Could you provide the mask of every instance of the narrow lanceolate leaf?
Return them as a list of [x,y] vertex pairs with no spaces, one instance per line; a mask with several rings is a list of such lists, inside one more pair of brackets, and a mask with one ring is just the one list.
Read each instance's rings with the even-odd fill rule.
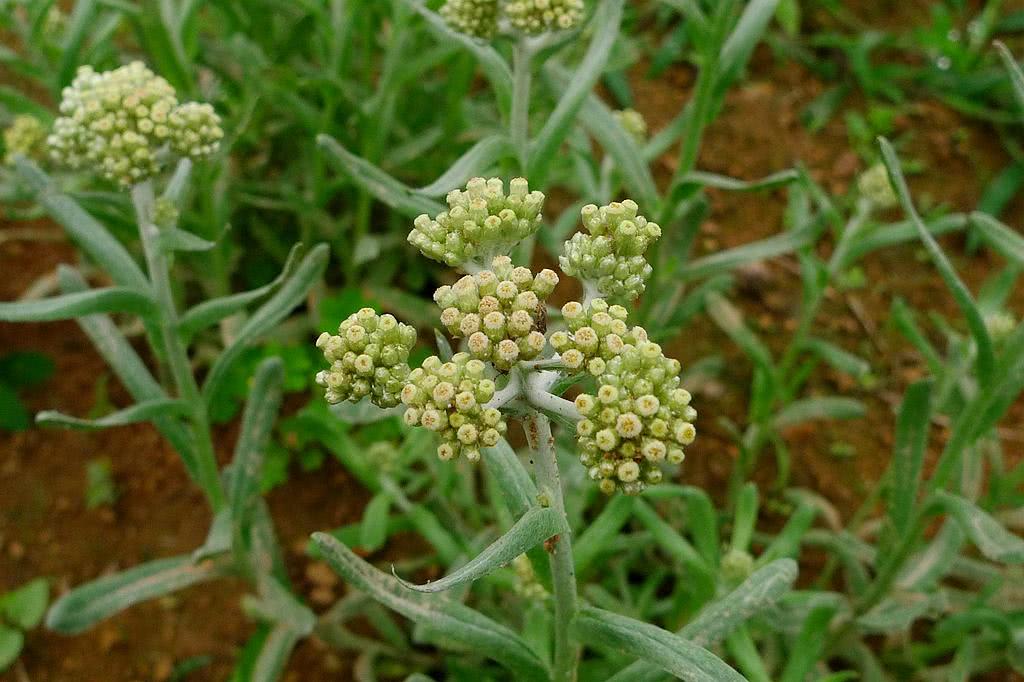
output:
[[394,209],[410,217],[426,214],[433,216],[444,210],[443,205],[418,193],[376,166],[350,152],[331,136],[322,134],[317,137],[317,143],[332,164],[347,175],[358,185],[382,202]]
[[920,238],[926,247],[933,262],[953,295],[965,318],[977,346],[976,368],[980,382],[984,386],[991,380],[995,362],[995,358],[991,340],[983,319],[969,291],[921,219],[914,205],[897,156],[891,144],[884,138],[879,138],[882,156],[894,188],[907,215],[917,229]]
[[73,634],[86,630],[105,618],[144,601],[167,595],[190,586],[226,574],[228,563],[221,560],[210,560],[194,563],[189,555],[147,562],[123,572],[101,578],[74,589],[56,601],[50,609],[46,618],[47,627],[60,633]]
[[826,396],[810,398],[796,401],[779,411],[772,422],[776,429],[784,429],[810,421],[824,419],[852,419],[862,417],[865,413],[865,407],[861,401],[848,398]]
[[313,540],[321,556],[345,579],[355,588],[363,591],[385,606],[418,623],[422,623],[437,631],[443,632],[449,640],[491,659],[508,668],[519,680],[548,680],[550,673],[546,665],[517,634],[480,613],[458,602],[436,595],[427,595],[408,590],[398,579],[383,573],[358,557],[330,535],[315,532]]
[[525,515],[531,508],[536,506],[537,494],[536,486],[518,456],[506,440],[501,439],[496,446],[482,449],[482,457],[489,471],[501,489],[510,512],[517,517]]
[[159,245],[162,250],[168,253],[176,251],[197,252],[210,250],[216,246],[216,242],[204,239],[190,232],[173,227],[164,227],[159,234]]
[[746,6],[736,26],[723,45],[720,56],[720,70],[722,83],[717,84],[719,88],[727,87],[738,71],[744,67],[757,44],[761,39],[776,11],[780,0],[752,0]]
[[249,305],[277,290],[293,273],[302,250],[302,244],[296,244],[292,248],[280,273],[274,280],[265,285],[249,291],[209,300],[199,304],[185,312],[178,321],[178,332],[186,339],[230,316],[243,310]]
[[808,614],[797,638],[791,649],[788,659],[780,677],[780,682],[803,682],[807,677],[821,653],[829,632],[829,624],[836,611],[836,604],[825,603],[813,607]]
[[893,474],[889,492],[890,517],[897,533],[902,534],[909,531],[916,502],[931,416],[931,394],[932,382],[927,380],[915,383],[909,387],[900,408],[897,419],[894,452],[892,466]]
[[0,321],[11,322],[35,322],[65,320],[88,315],[106,313],[131,313],[143,316],[150,316],[156,311],[152,301],[147,295],[126,287],[108,287],[67,294],[40,300],[0,303]]
[[43,411],[36,415],[36,424],[87,430],[96,430],[152,421],[161,417],[171,417],[188,415],[191,409],[187,402],[175,399],[164,398],[142,402],[95,420],[78,418],[63,414],[57,411]]
[[943,491],[937,491],[935,495],[937,501],[958,523],[966,535],[986,558],[1006,564],[1024,564],[1024,539],[1010,532],[989,514],[965,498]]
[[729,272],[742,265],[779,256],[796,251],[813,243],[824,228],[823,223],[808,226],[797,230],[785,232],[769,238],[723,251],[691,261],[678,270],[675,277],[683,281],[689,281],[706,278]]
[[747,181],[723,175],[701,171],[692,171],[683,176],[680,180],[680,184],[696,184],[701,186],[732,191],[755,191],[778,188],[788,185],[800,179],[800,173],[792,169],[777,172],[756,180]]
[[142,271],[121,243],[101,224],[72,199],[57,190],[48,176],[30,161],[20,158],[16,163],[18,174],[36,193],[36,200],[56,221],[62,225],[74,242],[107,272],[117,284],[140,291],[148,291],[149,283]]
[[584,58],[573,75],[569,85],[531,147],[528,168],[530,181],[542,186],[551,163],[557,155],[558,148],[567,137],[582,105],[603,72],[612,48],[619,34],[624,0],[605,0],[598,8],[593,23],[593,39]]
[[286,624],[277,624],[269,632],[263,642],[254,664],[250,679],[253,682],[276,682],[284,670],[295,646],[301,638],[300,634],[292,629]]
[[713,321],[758,365],[769,375],[774,375],[775,371],[773,359],[768,348],[745,323],[741,312],[724,297],[715,292],[710,292],[706,298],[706,308]]
[[987,213],[975,212],[970,215],[971,222],[979,232],[986,243],[1008,260],[1024,268],[1024,237]]
[[574,621],[574,628],[580,641],[597,643],[617,650],[652,664],[688,682],[745,682],[745,678],[709,651],[661,628],[607,611],[591,607],[583,607]]
[[610,542],[619,532],[632,515],[636,499],[632,497],[619,495],[612,498],[593,522],[589,523],[584,531],[574,543],[573,551],[576,572],[582,574],[590,567],[603,552],[607,552]]
[[327,245],[321,244],[316,247],[306,256],[290,278],[277,290],[275,294],[253,313],[239,331],[233,343],[224,350],[211,368],[202,390],[204,398],[208,405],[218,398],[221,387],[228,374],[231,367],[245,349],[282,320],[293,310],[303,302],[310,289],[319,281],[326,267],[329,251]]
[[417,585],[403,581],[403,585],[410,589],[425,593],[436,593],[473,581],[497,569],[507,565],[518,556],[555,535],[566,532],[564,520],[554,509],[537,507],[530,510],[517,521],[510,529],[473,559],[460,568],[439,580],[421,585]]
[[918,618],[923,617],[931,611],[935,602],[929,595],[918,593],[896,593],[877,604],[857,619],[857,624],[862,631],[870,633],[883,634],[906,632]]
[[1024,74],[1012,54],[1002,42],[996,41],[995,45],[1005,66],[1010,74],[1014,94],[1017,101],[1022,110],[1024,110]]
[[492,135],[481,140],[468,150],[446,171],[432,183],[415,190],[416,193],[429,197],[437,197],[444,196],[453,189],[461,187],[470,178],[481,175],[497,162],[511,153],[511,148],[507,137],[503,135]]
[[246,405],[232,463],[229,495],[232,521],[235,527],[236,537],[240,537],[247,525],[248,515],[259,487],[267,443],[276,420],[282,397],[282,386],[284,374],[283,364],[279,358],[267,358],[257,369],[249,399]]

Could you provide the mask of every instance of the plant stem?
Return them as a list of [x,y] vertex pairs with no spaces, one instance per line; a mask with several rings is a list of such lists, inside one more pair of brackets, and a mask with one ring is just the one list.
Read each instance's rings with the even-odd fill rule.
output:
[[160,231],[153,219],[155,200],[152,183],[148,180],[132,186],[131,193],[150,280],[160,313],[160,328],[167,362],[180,398],[188,402],[192,407],[191,417],[197,448],[197,481],[206,495],[214,512],[218,512],[226,502],[213,447],[206,407],[193,374],[187,351],[178,332],[178,316],[170,281],[168,261],[159,244]]
[[[570,634],[571,623],[577,611],[577,589],[570,533],[566,531],[558,536],[555,542],[548,549],[552,575],[555,622],[555,649],[552,682],[571,682],[575,680],[579,649]],[[561,485],[555,448],[549,420],[545,415],[534,412],[527,416],[524,424],[533,455],[538,484],[541,494],[546,496],[549,504],[561,517],[565,517],[564,497]]]
[[573,422],[577,422],[582,418],[574,403],[550,393],[549,390],[558,373],[546,371],[528,374],[523,385],[523,393],[527,399],[536,409],[559,416]]
[[529,152],[529,111],[532,76],[532,64],[533,52],[526,38],[520,38],[513,47],[513,88],[510,118],[510,136],[520,164],[520,170],[524,175],[527,171]]

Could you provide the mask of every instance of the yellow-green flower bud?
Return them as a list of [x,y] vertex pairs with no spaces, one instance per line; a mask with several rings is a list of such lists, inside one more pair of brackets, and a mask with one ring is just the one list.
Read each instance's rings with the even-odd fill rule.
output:
[[486,40],[492,38],[497,31],[498,19],[498,0],[447,0],[440,10],[441,15],[452,29],[470,36]]
[[15,155],[22,155],[28,158],[35,159],[43,158],[44,145],[47,135],[46,127],[35,117],[28,115],[17,115],[3,133],[3,138],[5,154],[3,162],[7,165],[13,165]]
[[571,29],[579,23],[583,17],[584,5],[582,0],[511,0],[505,4],[504,11],[514,29],[527,34],[534,35],[547,32]]
[[878,162],[862,174],[857,181],[858,190],[862,196],[868,199],[878,207],[882,209],[887,209],[896,206],[898,202],[898,198],[892,185],[885,166]]
[[642,145],[646,142],[648,133],[647,123],[643,115],[633,109],[627,109],[614,112],[614,115],[619,124],[633,140],[638,145]]
[[392,315],[378,315],[372,308],[364,308],[350,316],[339,325],[338,335],[323,333],[317,341],[317,345],[330,365],[328,369],[320,372],[316,378],[318,384],[326,388],[326,399],[333,404],[344,400],[357,401],[367,396],[379,407],[386,408],[398,405],[407,388],[406,381],[410,373],[408,356],[416,341],[415,328],[397,321]]
[[595,299],[586,306],[576,301],[565,304],[562,309],[563,318],[568,327],[567,331],[553,333],[550,340],[555,351],[559,353],[566,368],[574,372],[585,369],[595,376],[604,374],[607,361],[619,354],[629,344],[636,344],[647,339],[647,332],[641,327],[628,328],[626,323],[628,312],[621,305],[610,305],[603,299]]
[[413,229],[408,236],[408,241],[419,249],[427,257],[455,267],[473,263],[482,266],[498,255],[507,255],[517,243],[536,232],[540,225],[545,197],[543,193],[529,190],[527,180],[520,178],[511,180],[507,195],[501,178],[474,178],[468,182],[465,190],[454,190],[446,197],[449,208],[434,219],[425,214],[416,218]]

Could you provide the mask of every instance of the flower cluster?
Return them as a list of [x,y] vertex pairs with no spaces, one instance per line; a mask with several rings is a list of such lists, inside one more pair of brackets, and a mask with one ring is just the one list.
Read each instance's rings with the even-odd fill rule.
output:
[[585,369],[595,376],[604,374],[609,360],[618,355],[626,348],[647,341],[647,331],[640,327],[629,328],[626,323],[627,310],[619,305],[610,305],[603,299],[595,299],[586,306],[573,300],[562,307],[562,315],[567,327],[567,331],[558,331],[551,335],[551,345],[560,356],[562,364],[573,373]]
[[498,0],[448,0],[440,9],[440,14],[454,30],[481,39],[488,40],[492,38],[497,31],[498,21]]
[[582,0],[512,0],[505,5],[505,13],[512,27],[525,34],[534,35],[554,31],[571,29],[583,19],[584,5]]
[[641,145],[646,142],[648,133],[648,127],[645,118],[637,111],[633,109],[627,109],[614,112],[614,115],[619,124],[637,145]]
[[492,270],[484,270],[464,277],[451,286],[443,286],[435,292],[434,299],[442,309],[441,322],[453,337],[466,337],[468,349],[474,358],[493,363],[498,369],[507,370],[517,361],[536,358],[545,347],[545,300],[558,284],[558,277],[553,271],[546,269],[535,275],[526,267],[514,267],[509,256],[499,256],[492,259]]
[[1013,332],[1017,326],[1017,322],[1013,315],[1005,311],[998,311],[985,316],[984,321],[987,331],[994,342],[1000,343],[1006,340]]
[[512,179],[507,196],[500,178],[474,178],[469,181],[465,190],[454,190],[447,195],[448,210],[439,214],[433,221],[426,213],[417,217],[407,240],[428,257],[455,267],[472,262],[483,264],[489,262],[494,256],[507,254],[517,243],[536,232],[540,225],[545,197],[543,193],[529,190],[528,183],[524,178]]
[[42,123],[34,117],[29,115],[18,115],[13,120],[10,126],[3,131],[3,139],[5,152],[4,161],[5,165],[13,165],[15,155],[21,155],[31,158],[38,158],[41,154],[42,148],[47,135],[46,129]]
[[661,227],[638,214],[638,205],[630,199],[600,207],[591,204],[583,207],[581,214],[586,233],[578,232],[565,244],[563,255],[559,258],[561,268],[567,275],[580,277],[605,297],[632,300],[641,294],[652,271],[644,256],[649,246],[661,236]]
[[857,186],[861,195],[869,200],[879,208],[888,209],[897,205],[898,198],[890,181],[887,170],[883,164],[877,163],[859,176]]
[[663,480],[659,462],[680,463],[684,460],[684,446],[691,444],[697,434],[693,424],[697,412],[690,406],[691,394],[679,386],[680,365],[677,360],[666,358],[657,344],[642,340],[635,346],[629,345],[607,363],[606,371],[599,377],[596,395],[582,394],[576,398],[576,405],[583,418],[577,424],[577,436],[581,451],[580,461],[588,468],[588,476],[599,483],[600,489],[608,495],[619,489],[626,494],[638,494],[649,484],[655,484]]
[[373,403],[382,408],[397,406],[410,373],[408,362],[409,353],[416,341],[415,328],[398,322],[391,314],[379,315],[371,308],[364,308],[350,316],[340,324],[337,335],[321,334],[316,344],[330,364],[329,369],[319,372],[316,378],[318,384],[326,388],[326,398],[331,404],[345,400],[356,401],[369,395]]
[[59,117],[47,141],[53,159],[74,168],[89,167],[106,178],[126,186],[146,179],[159,172],[165,163],[168,150],[183,156],[203,157],[213,153],[223,135],[218,117],[210,105],[194,103],[179,105],[174,88],[164,79],[157,76],[138,61],[107,72],[98,73],[88,66],[81,67],[71,85],[63,90]]
[[442,441],[437,451],[441,460],[450,460],[464,454],[469,461],[477,461],[480,457],[480,448],[495,446],[506,430],[506,423],[498,409],[484,407],[494,394],[496,385],[487,375],[486,363],[471,357],[468,353],[456,353],[449,362],[443,362],[436,356],[427,357],[421,367],[412,371],[401,394],[401,400],[407,407],[404,418],[407,425],[421,426],[437,433]]

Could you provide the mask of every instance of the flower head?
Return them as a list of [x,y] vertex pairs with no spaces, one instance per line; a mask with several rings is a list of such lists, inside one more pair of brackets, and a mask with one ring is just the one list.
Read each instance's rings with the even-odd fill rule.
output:
[[583,0],[511,0],[505,4],[505,13],[514,28],[526,34],[535,35],[547,32],[571,29],[583,19],[584,5]]
[[408,356],[416,340],[415,328],[397,321],[392,315],[378,315],[372,308],[363,308],[342,322],[336,335],[322,334],[316,343],[331,366],[317,375],[317,383],[326,388],[326,398],[331,404],[345,400],[356,401],[369,395],[372,402],[382,408],[393,407],[399,404],[400,396],[410,372]]
[[125,186],[142,181],[160,172],[167,160],[168,152],[195,158],[206,157],[214,151],[223,135],[218,117],[209,105],[195,103],[179,104],[174,88],[137,61],[110,71],[98,73],[88,66],[81,67],[71,85],[63,90],[59,117],[47,142],[53,159],[74,168],[88,168],[108,179]]
[[545,299],[551,294],[558,282],[558,276],[552,271],[546,269],[535,275],[526,267],[514,267],[507,255],[493,258],[491,269],[465,276],[451,286],[443,286],[435,292],[434,299],[442,309],[441,320],[449,333],[456,338],[465,337],[471,355],[478,359],[492,362],[499,370],[508,370],[516,361],[536,358],[545,347],[544,326]]
[[505,420],[497,409],[483,407],[494,396],[495,384],[487,375],[487,366],[481,361],[472,357],[467,353],[457,353],[448,363],[435,356],[428,357],[419,369],[412,370],[401,393],[401,402],[406,405],[405,422],[411,426],[421,426],[437,433],[442,440],[437,453],[442,460],[449,460],[464,454],[471,461],[479,460],[481,448],[494,446],[506,430]]
[[896,206],[898,202],[898,198],[889,178],[887,170],[883,164],[877,163],[860,175],[857,181],[857,187],[862,196],[868,199],[878,207],[882,209],[887,209]]
[[3,162],[7,165],[13,165],[15,155],[21,155],[31,158],[38,158],[42,156],[43,144],[48,133],[42,122],[30,115],[17,115],[10,124],[3,132],[3,138],[5,154]]
[[660,482],[663,476],[659,463],[680,464],[684,458],[684,447],[692,443],[696,435],[693,423],[697,413],[690,405],[691,395],[679,386],[680,363],[664,356],[659,346],[645,339],[628,345],[606,363],[605,371],[599,376],[596,395],[582,394],[575,401],[582,418],[577,425],[577,437],[581,452],[581,461],[588,469],[588,474],[607,494],[619,490],[629,494],[638,494],[648,485]]
[[497,30],[498,20],[498,0],[447,0],[440,10],[441,15],[451,28],[459,32],[478,38],[487,40],[493,37]]
[[587,371],[597,377],[604,373],[608,362],[625,348],[647,340],[647,332],[641,327],[636,326],[629,328],[626,323],[627,310],[619,305],[610,305],[603,299],[595,299],[585,306],[578,302],[568,302],[561,310],[568,330],[553,333],[550,340],[554,350],[560,354],[564,365],[572,372]]
[[423,213],[416,220],[407,240],[428,257],[455,267],[470,263],[485,264],[498,255],[507,255],[517,243],[536,232],[542,220],[542,211],[545,198],[543,192],[530,191],[526,179],[518,178],[510,181],[508,195],[500,178],[474,178],[468,182],[465,190],[453,190],[447,197],[448,209],[433,219]]
[[645,118],[637,111],[633,109],[627,109],[614,112],[614,115],[619,124],[637,145],[642,145],[646,142],[648,133],[648,127]]
[[582,210],[582,219],[587,232],[576,233],[564,246],[563,254],[559,260],[561,268],[568,275],[578,277],[593,284],[602,295],[611,298],[632,300],[642,293],[653,270],[644,256],[649,246],[661,236],[661,227],[638,214],[638,205],[630,199],[601,207],[587,205]]

